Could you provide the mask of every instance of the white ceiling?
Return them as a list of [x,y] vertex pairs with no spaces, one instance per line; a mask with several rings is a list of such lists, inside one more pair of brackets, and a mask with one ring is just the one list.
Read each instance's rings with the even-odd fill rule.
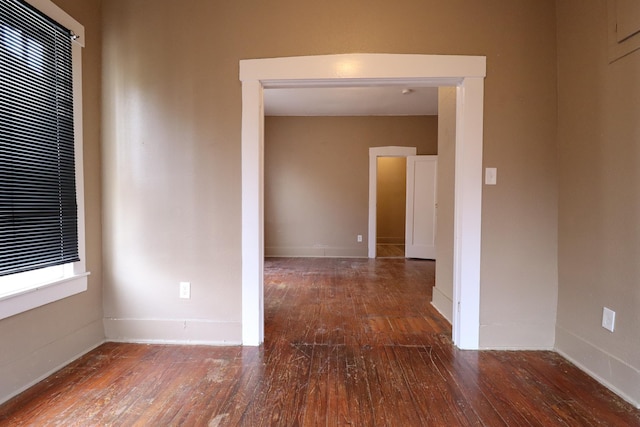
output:
[[378,87],[300,88],[280,88],[264,90],[265,110],[265,115],[270,116],[391,116],[414,115],[437,115],[438,87],[418,87],[376,86]]

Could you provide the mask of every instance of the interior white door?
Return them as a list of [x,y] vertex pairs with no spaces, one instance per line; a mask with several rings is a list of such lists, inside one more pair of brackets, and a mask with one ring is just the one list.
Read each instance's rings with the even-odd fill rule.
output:
[[436,178],[437,174],[437,155],[407,156],[406,213],[406,227],[405,256],[409,258],[436,259],[436,248],[435,244],[436,232],[437,208]]

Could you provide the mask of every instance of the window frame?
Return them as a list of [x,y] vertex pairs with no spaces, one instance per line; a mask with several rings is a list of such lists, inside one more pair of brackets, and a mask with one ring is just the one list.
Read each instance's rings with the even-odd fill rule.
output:
[[[0,320],[82,292],[87,290],[89,272],[86,271],[86,260],[84,194],[83,153],[82,77],[82,49],[84,45],[85,34],[84,27],[77,21],[49,0],[25,0],[28,4],[72,31],[77,37],[72,44],[74,132],[76,191],[76,199],[78,210],[78,252],[80,261],[62,265],[54,268],[55,272],[48,278],[32,278],[20,282],[16,276],[24,273],[4,276],[6,283],[4,287],[0,287]],[[41,269],[27,273],[39,272],[45,269]]]

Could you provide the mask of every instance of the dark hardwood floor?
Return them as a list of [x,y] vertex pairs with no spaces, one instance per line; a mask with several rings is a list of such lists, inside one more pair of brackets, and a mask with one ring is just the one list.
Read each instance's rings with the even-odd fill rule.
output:
[[0,425],[36,426],[403,426],[640,426],[640,413],[553,352],[458,351],[451,345],[449,324],[429,305],[434,273],[434,262],[398,259],[378,260],[341,259],[268,259],[265,263],[266,341],[262,348],[142,345],[107,343],[0,407]]
[[376,258],[405,258],[405,244],[376,244]]

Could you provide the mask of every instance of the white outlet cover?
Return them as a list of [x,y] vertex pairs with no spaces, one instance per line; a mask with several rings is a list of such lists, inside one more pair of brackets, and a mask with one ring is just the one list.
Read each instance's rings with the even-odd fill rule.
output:
[[189,299],[190,297],[190,282],[180,282],[179,289],[179,297],[182,299]]
[[612,332],[614,331],[615,325],[615,311],[612,310],[606,307],[603,308],[602,323],[602,327]]

